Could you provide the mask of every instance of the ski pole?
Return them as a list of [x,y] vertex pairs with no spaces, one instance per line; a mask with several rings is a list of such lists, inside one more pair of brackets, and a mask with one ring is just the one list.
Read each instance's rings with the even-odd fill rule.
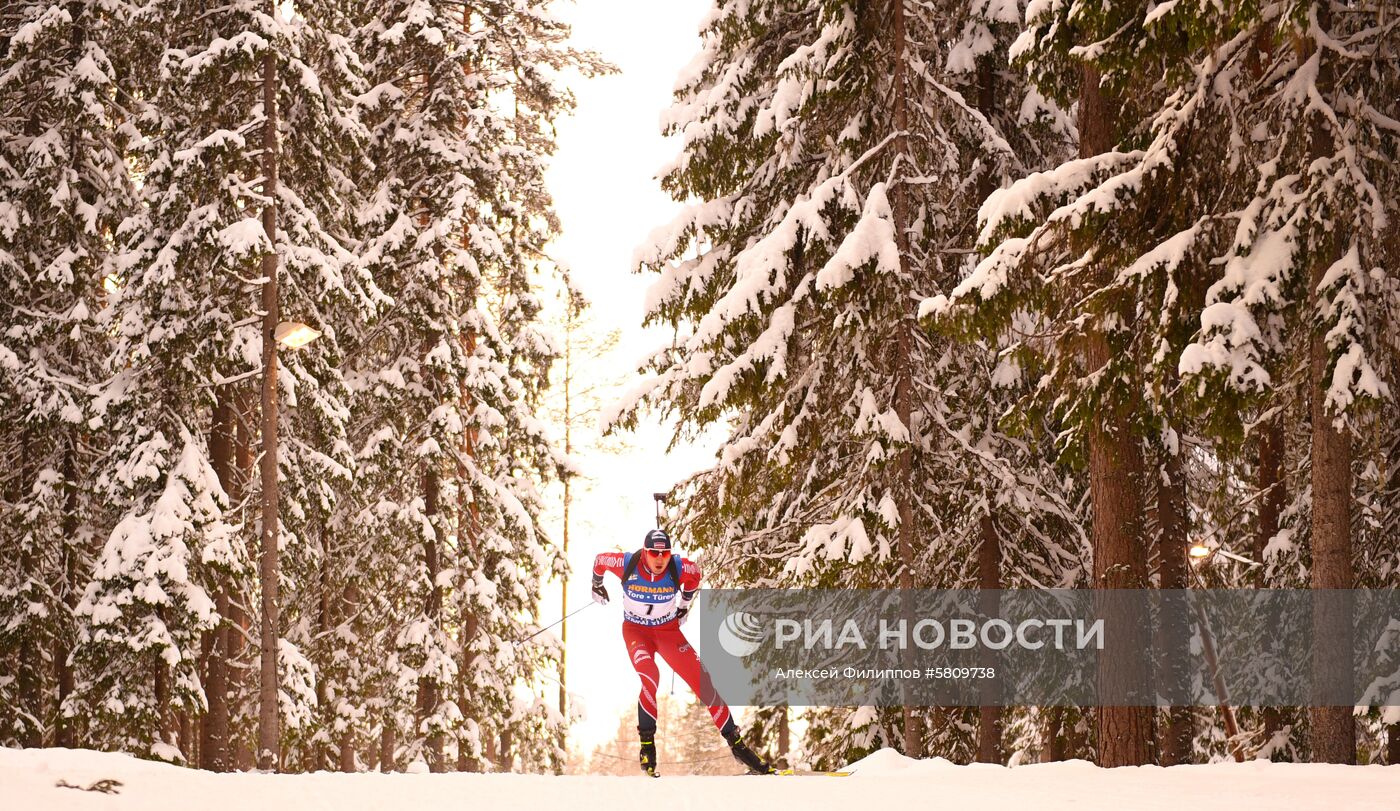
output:
[[595,604],[592,600],[582,606],[557,620],[549,625],[543,627],[528,636],[518,640],[514,644],[518,646],[551,628],[563,622],[569,618]]

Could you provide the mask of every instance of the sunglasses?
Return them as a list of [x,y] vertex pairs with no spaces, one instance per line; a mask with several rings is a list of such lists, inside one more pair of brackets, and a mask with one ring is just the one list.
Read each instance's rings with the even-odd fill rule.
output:
[[654,558],[663,558],[668,557],[672,554],[670,550],[655,550],[650,549],[646,550],[648,555]]

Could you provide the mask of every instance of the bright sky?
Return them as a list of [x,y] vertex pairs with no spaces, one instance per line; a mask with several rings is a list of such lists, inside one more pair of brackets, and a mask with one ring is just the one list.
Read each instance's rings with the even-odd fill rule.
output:
[[[573,79],[578,105],[575,116],[559,123],[559,150],[547,178],[564,229],[549,253],[571,269],[577,284],[593,304],[592,315],[601,326],[622,329],[620,350],[598,361],[593,370],[600,378],[633,382],[638,360],[668,339],[666,331],[641,329],[644,295],[652,279],[631,273],[631,255],[653,229],[668,222],[679,208],[660,188],[654,173],[675,154],[676,146],[660,135],[659,115],[669,105],[676,76],[699,50],[698,25],[709,6],[708,0],[579,0],[559,6],[558,14],[573,25],[575,46],[595,50],[621,70],[620,74],[589,80]],[[635,549],[655,522],[652,493],[665,491],[712,460],[712,451],[693,446],[664,453],[669,433],[654,419],[627,438],[629,448],[617,456],[576,451],[574,457],[591,479],[586,492],[576,493],[571,528],[569,610],[587,602],[593,555],[613,548]],[[621,642],[617,579],[609,577],[610,606],[589,608],[568,622],[568,687],[587,717],[573,729],[573,742],[586,753],[615,734],[620,713],[634,709],[638,684]],[[559,586],[550,587],[539,615],[544,623],[561,616]],[[673,676],[662,665],[661,693],[669,693]],[[675,680],[677,697],[690,692],[682,682]]]

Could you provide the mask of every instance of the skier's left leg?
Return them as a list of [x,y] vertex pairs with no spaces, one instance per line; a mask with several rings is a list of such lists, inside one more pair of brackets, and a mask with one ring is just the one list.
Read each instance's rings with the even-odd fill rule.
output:
[[700,701],[706,705],[716,727],[727,737],[727,730],[735,726],[730,709],[718,693],[696,652],[681,632],[679,624],[656,626],[655,631],[656,650],[691,689]]
[[730,709],[720,696],[696,652],[681,632],[679,622],[655,627],[656,650],[690,687],[700,701],[707,706],[713,721],[730,747],[733,756],[754,774],[772,774],[775,770],[745,744]]

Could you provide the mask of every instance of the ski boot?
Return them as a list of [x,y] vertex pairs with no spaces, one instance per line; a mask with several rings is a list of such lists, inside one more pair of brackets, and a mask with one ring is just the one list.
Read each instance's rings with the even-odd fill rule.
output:
[[731,752],[736,759],[749,770],[749,774],[775,774],[776,770],[766,762],[743,742],[738,727],[730,723],[721,733],[730,746]]
[[659,776],[656,770],[656,751],[654,740],[650,737],[641,739],[640,758],[640,764],[644,773],[651,777],[657,777]]

